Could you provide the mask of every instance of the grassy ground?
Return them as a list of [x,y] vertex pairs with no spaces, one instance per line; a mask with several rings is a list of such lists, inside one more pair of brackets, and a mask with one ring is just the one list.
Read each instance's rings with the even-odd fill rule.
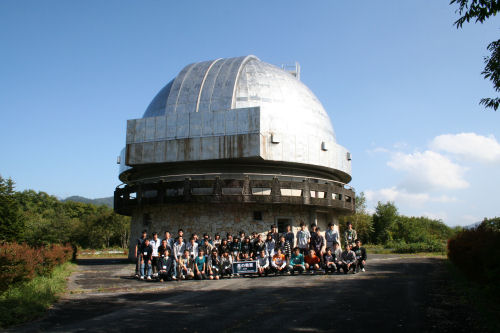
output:
[[91,249],[82,249],[78,249],[77,257],[82,259],[99,258],[128,258],[128,249],[119,248],[115,248],[97,249],[99,250]]
[[[382,245],[368,244],[364,244],[363,247],[365,247],[368,254],[372,253],[373,254],[389,254],[398,253],[391,248],[386,248]],[[416,252],[414,253],[404,253],[405,255],[434,256],[444,256],[447,254],[444,252]]]
[[12,286],[2,294],[0,296],[0,328],[4,328],[12,325],[29,321],[41,316],[58,298],[60,294],[65,291],[67,278],[76,267],[76,265],[71,263],[66,263],[56,267],[50,276],[39,276],[28,282]]
[[500,284],[481,284],[469,281],[459,269],[449,261],[447,261],[447,268],[450,274],[451,280],[450,286],[457,295],[460,295],[460,302],[467,304],[471,307],[474,308],[481,318],[481,322],[486,328],[492,332],[500,332]]

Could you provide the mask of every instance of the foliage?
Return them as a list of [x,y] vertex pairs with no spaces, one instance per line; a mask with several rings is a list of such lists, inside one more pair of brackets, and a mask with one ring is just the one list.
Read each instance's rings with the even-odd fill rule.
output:
[[367,243],[371,241],[371,238],[374,231],[372,215],[367,213],[366,204],[366,199],[362,191],[360,194],[356,196],[355,204],[356,212],[354,215],[341,217],[339,226],[341,235],[343,235],[346,229],[346,225],[348,221],[352,223],[353,227],[356,231],[359,239],[364,243]]
[[74,269],[74,265],[68,262],[56,267],[50,274],[36,277],[30,281],[10,286],[7,290],[0,295],[0,328],[3,328],[37,318],[45,312],[57,299],[59,294],[64,291],[66,284],[66,279]]
[[[500,231],[494,229],[488,226],[488,222],[480,225],[476,228],[463,230],[457,234],[448,241],[448,258],[466,275],[469,280],[487,284],[494,284],[498,282],[498,277],[500,274],[500,243]],[[498,226],[498,218],[495,218],[493,224]]]
[[427,241],[407,243],[403,242],[393,242],[386,245],[391,248],[393,253],[407,253],[430,252],[440,252],[444,253],[446,250],[446,242],[438,240],[427,240]]
[[[481,23],[493,16],[497,14],[500,9],[500,2],[496,0],[451,0],[450,4],[457,4],[459,7],[457,11],[461,17],[454,23],[457,28],[462,28],[464,23],[472,20]],[[491,53],[491,55],[484,58],[485,68],[482,73],[485,79],[488,79],[493,82],[494,88],[498,93],[500,90],[500,39],[489,44],[487,48]],[[500,104],[500,98],[485,98],[481,99],[480,104],[484,105],[487,108],[492,108],[496,111]]]
[[490,219],[486,218],[482,221],[478,228],[491,231],[500,232],[500,217],[496,217]]
[[392,234],[393,228],[396,223],[399,216],[398,210],[393,202],[388,202],[384,204],[378,201],[375,214],[373,216],[374,233],[373,238],[374,241],[379,244],[384,244],[393,239]]
[[0,175],[0,239],[12,241],[18,239],[19,236],[24,228],[23,220],[21,219],[20,214],[19,206],[14,197],[14,182],[10,179],[5,180]]
[[4,291],[11,285],[31,280],[36,276],[48,276],[56,266],[68,261],[72,259],[73,255],[73,248],[69,245],[54,245],[38,247],[31,247],[26,244],[10,243],[0,244],[0,292]]

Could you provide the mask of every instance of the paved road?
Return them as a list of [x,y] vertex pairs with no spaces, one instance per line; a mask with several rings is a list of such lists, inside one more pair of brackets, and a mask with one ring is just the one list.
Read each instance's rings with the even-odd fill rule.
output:
[[[216,281],[189,281],[161,283],[138,281],[131,278],[133,266],[122,260],[102,259],[80,260],[77,272],[72,275],[69,284],[70,291],[41,320],[12,329],[17,332],[57,331],[66,332],[92,331],[97,332],[113,332],[150,330],[203,332],[230,331],[365,332],[415,332],[429,329],[428,300],[433,287],[431,282],[442,272],[444,259],[440,258],[390,255],[372,255],[365,273],[342,275],[297,276],[251,278],[239,278]],[[434,330],[443,331],[440,327],[434,325]]]

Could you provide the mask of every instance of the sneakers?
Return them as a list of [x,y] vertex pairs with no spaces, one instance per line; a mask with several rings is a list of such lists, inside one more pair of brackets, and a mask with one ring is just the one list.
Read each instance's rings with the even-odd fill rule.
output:
[[163,282],[164,282],[164,280],[162,278],[158,281]]
[[364,272],[365,272],[365,268],[362,268],[361,271]]
[[174,276],[172,276],[172,280],[174,280],[174,281],[178,279]]
[[140,276],[140,280],[144,280],[144,276]]
[[147,276],[147,280],[149,281],[152,280],[151,276]]

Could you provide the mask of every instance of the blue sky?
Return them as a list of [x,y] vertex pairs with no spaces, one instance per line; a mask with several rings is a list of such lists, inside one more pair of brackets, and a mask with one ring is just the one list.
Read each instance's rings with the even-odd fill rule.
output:
[[0,175],[16,180],[18,190],[30,188],[63,197],[77,194],[93,198],[110,196],[118,183],[116,158],[125,141],[126,120],[140,117],[155,94],[188,63],[216,58],[254,54],[264,61],[278,65],[298,61],[302,68],[301,79],[319,98],[331,117],[339,143],[350,149],[353,155],[353,186],[367,195],[371,210],[378,201],[394,200],[402,213],[440,218],[450,225],[466,225],[488,216],[500,216],[500,201],[497,194],[500,183],[500,112],[486,111],[477,103],[481,97],[494,96],[492,85],[480,76],[487,44],[498,38],[499,18],[494,18],[484,24],[469,24],[459,31],[452,25],[458,16],[447,1],[423,0],[374,2],[370,1],[240,1],[7,1],[0,1]]

